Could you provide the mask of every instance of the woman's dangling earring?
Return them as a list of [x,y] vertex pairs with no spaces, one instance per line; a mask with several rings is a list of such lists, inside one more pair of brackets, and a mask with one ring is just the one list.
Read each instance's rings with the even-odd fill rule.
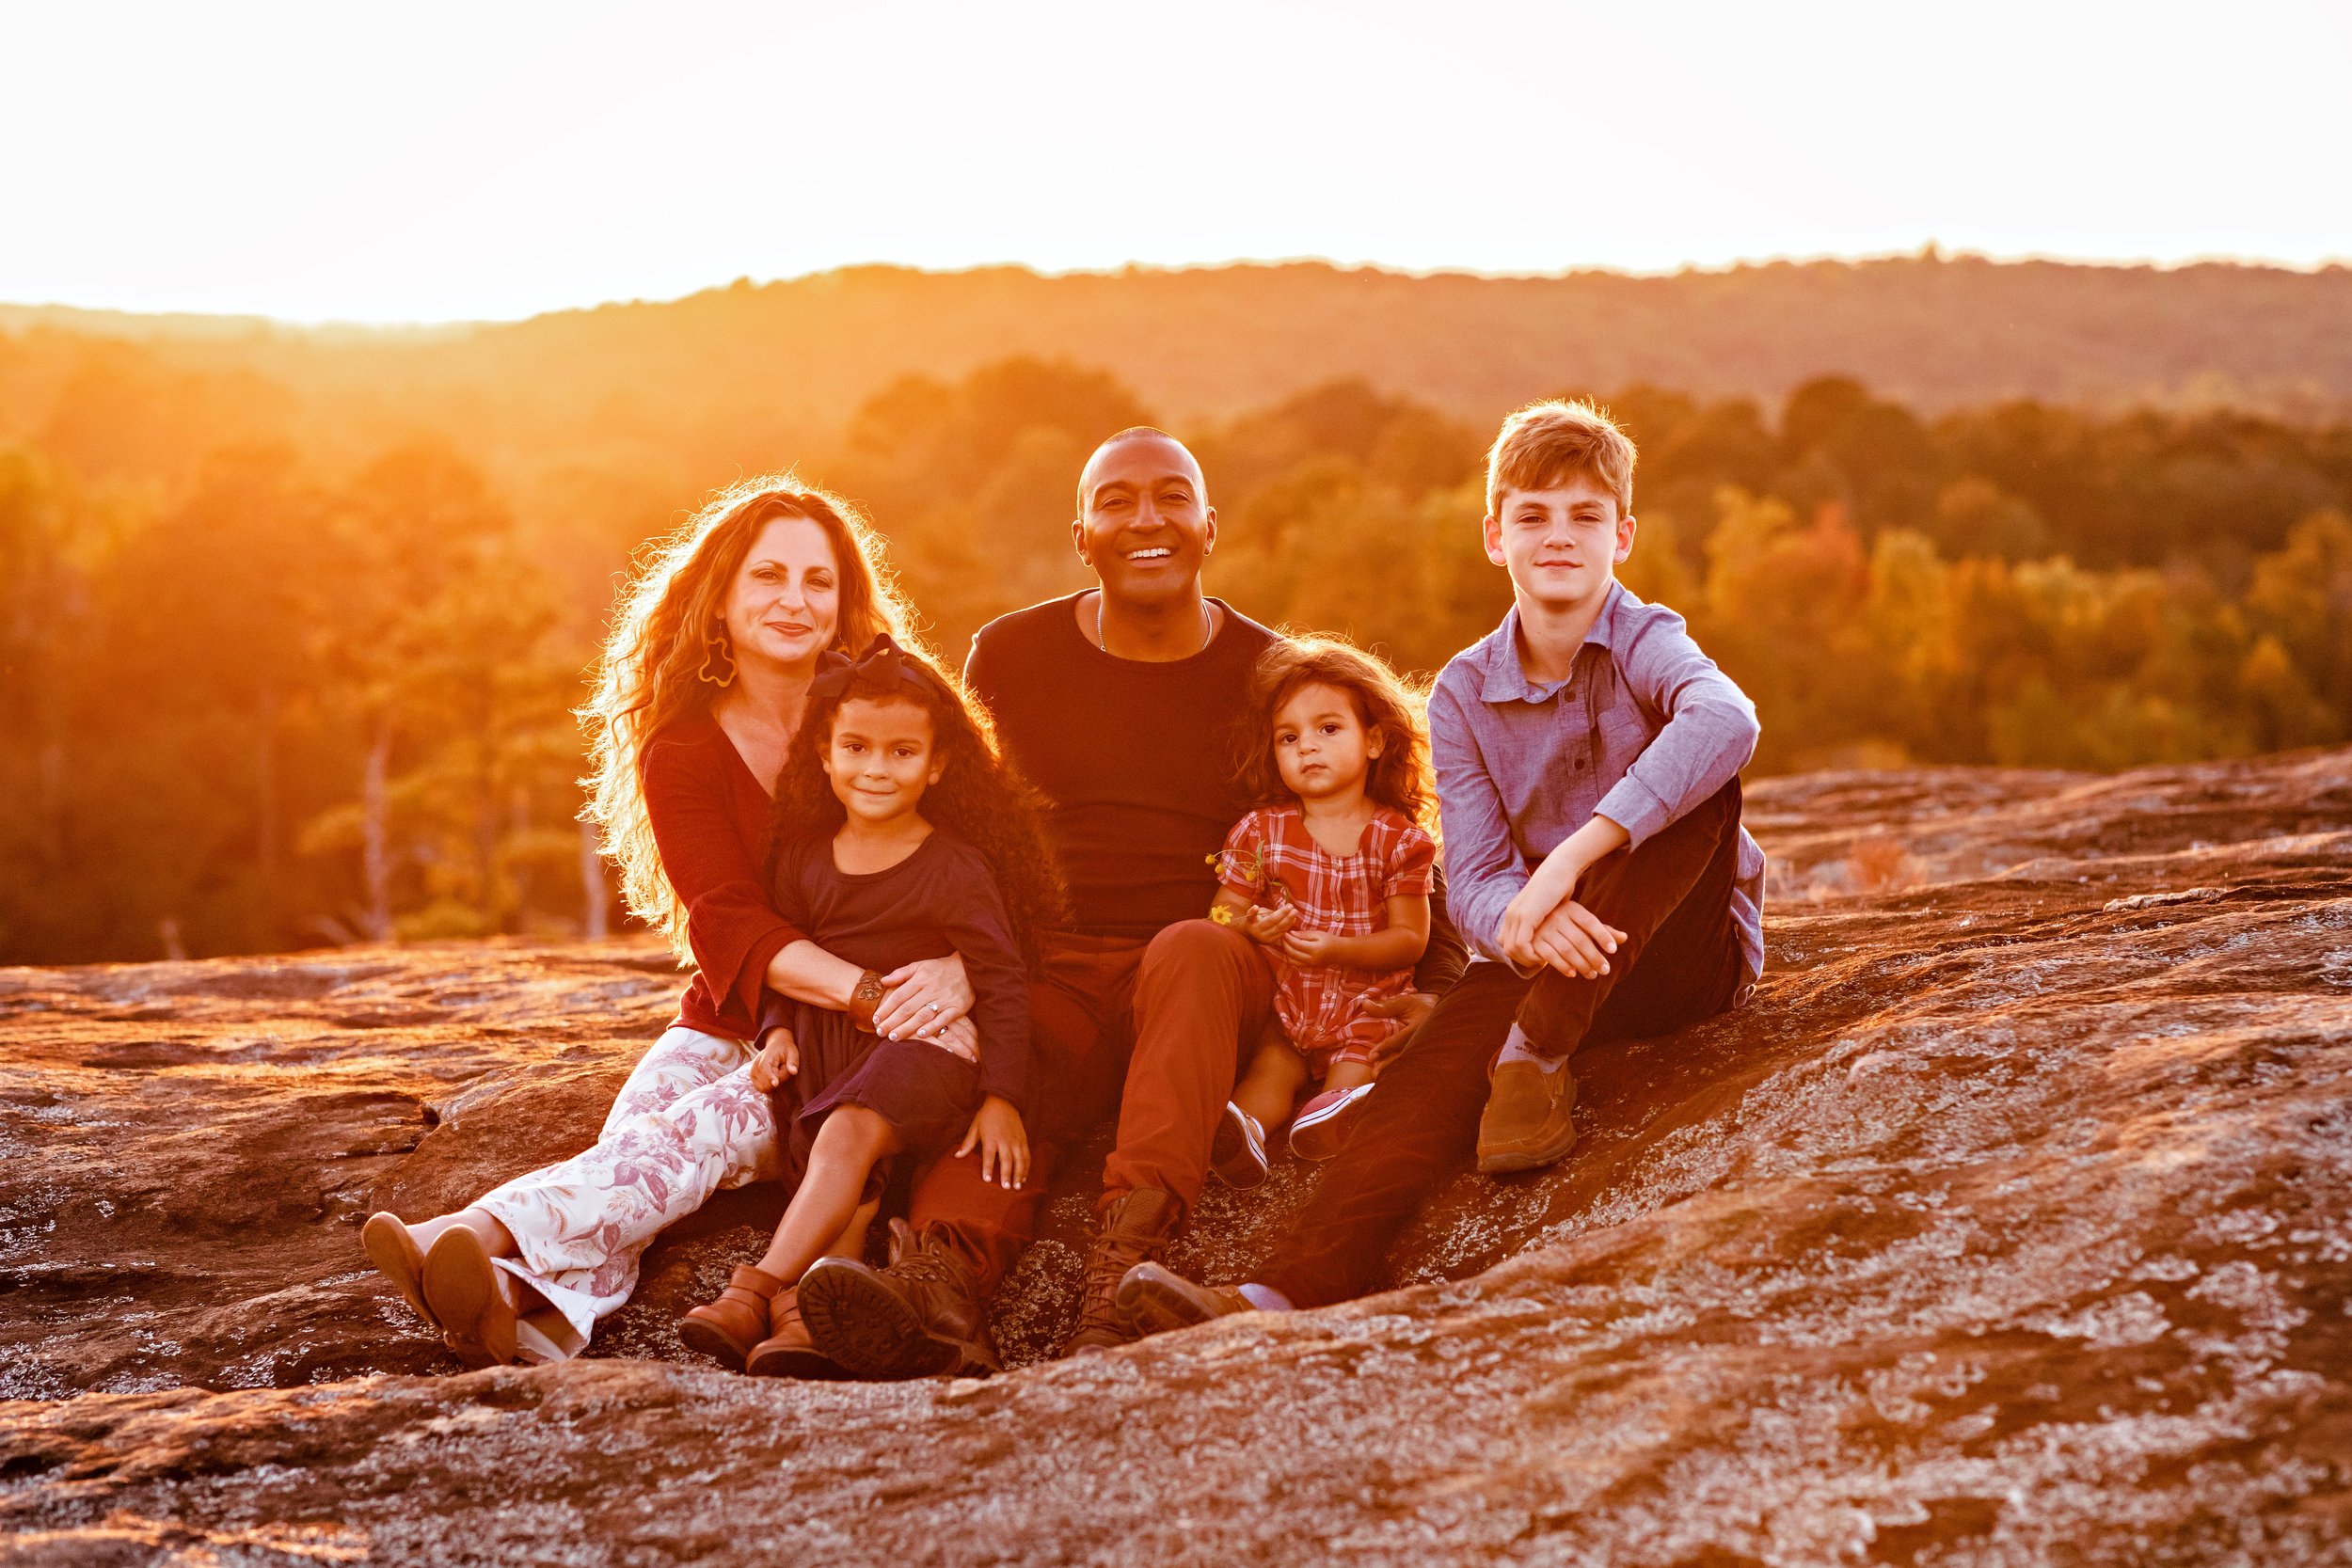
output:
[[731,686],[738,673],[723,621],[713,621],[713,630],[706,637],[706,655],[698,673],[699,679],[723,689]]

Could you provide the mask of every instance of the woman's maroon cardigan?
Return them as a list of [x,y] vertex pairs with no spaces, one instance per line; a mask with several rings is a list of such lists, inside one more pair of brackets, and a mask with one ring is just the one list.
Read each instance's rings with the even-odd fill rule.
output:
[[687,911],[687,935],[699,970],[681,999],[676,1022],[696,1031],[745,1041],[756,1039],[763,979],[771,960],[787,944],[805,936],[770,907],[765,871],[771,838],[772,806],[769,796],[714,717],[707,714],[673,722],[651,739],[643,757],[642,787],[664,871]]

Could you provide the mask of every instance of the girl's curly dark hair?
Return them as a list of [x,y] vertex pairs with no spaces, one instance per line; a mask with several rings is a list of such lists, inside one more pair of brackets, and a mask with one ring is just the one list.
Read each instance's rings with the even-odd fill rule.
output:
[[[1041,966],[1044,935],[1066,921],[1066,897],[1057,857],[1043,829],[1047,803],[1000,752],[988,711],[958,680],[917,653],[898,648],[895,658],[862,662],[845,681],[818,679],[775,784],[771,881],[784,847],[794,839],[837,832],[847,812],[834,792],[823,762],[834,718],[849,699],[905,701],[925,708],[930,719],[941,778],[925,791],[918,808],[925,820],[971,843],[988,863],[1008,911],[1024,961],[1033,974]],[[928,679],[907,677],[901,666],[918,667]]]
[[1248,683],[1248,726],[1239,732],[1238,775],[1250,799],[1262,805],[1291,800],[1275,759],[1271,735],[1275,716],[1295,692],[1308,684],[1322,684],[1348,693],[1367,732],[1381,736],[1382,753],[1369,763],[1366,795],[1425,829],[1431,827],[1433,784],[1425,726],[1411,689],[1379,658],[1336,638],[1294,636],[1277,639],[1258,657]]

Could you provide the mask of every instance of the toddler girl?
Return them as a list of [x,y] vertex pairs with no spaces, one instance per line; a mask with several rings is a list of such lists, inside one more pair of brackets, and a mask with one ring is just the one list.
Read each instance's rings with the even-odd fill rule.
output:
[[[801,1323],[795,1286],[820,1256],[859,1251],[892,1158],[977,1153],[983,1177],[1012,1188],[1027,1180],[1029,1156],[1021,1108],[1028,1090],[1029,1022],[1026,979],[1041,931],[1060,918],[1061,895],[1035,797],[994,752],[985,720],[934,667],[880,636],[858,660],[826,655],[776,789],[777,844],[771,872],[775,910],[826,950],[866,969],[848,1012],[774,998],[765,1013],[752,1083],[790,1101],[779,1113],[796,1188],[770,1246],[755,1267],[738,1267],[721,1298],[686,1315],[679,1331],[688,1345],[761,1375],[841,1376]],[[882,974],[915,959],[961,955],[973,989],[977,1051],[913,1038],[879,1039],[871,1028]],[[965,1347],[967,1359],[993,1366],[993,1353],[981,1343]]]
[[1421,825],[1429,802],[1424,733],[1400,680],[1379,660],[1340,641],[1304,638],[1276,642],[1262,655],[1252,673],[1253,740],[1242,775],[1262,804],[1235,825],[1216,861],[1221,885],[1210,915],[1271,948],[1277,971],[1276,1024],[1261,1041],[1218,1130],[1212,1164],[1231,1185],[1253,1186],[1265,1177],[1264,1130],[1287,1117],[1302,1085],[1322,1085],[1292,1124],[1289,1148],[1303,1158],[1325,1159],[1337,1152],[1375,1077],[1377,1049],[1405,1026],[1378,1005],[1406,994],[1428,938],[1434,839]]

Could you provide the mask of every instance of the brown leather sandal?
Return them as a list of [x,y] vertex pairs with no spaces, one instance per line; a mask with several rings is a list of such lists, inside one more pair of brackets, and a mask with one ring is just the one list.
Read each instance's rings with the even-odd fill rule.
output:
[[726,1288],[716,1300],[689,1311],[678,1323],[679,1338],[689,1348],[742,1370],[750,1356],[773,1332],[771,1324],[771,1304],[780,1292],[790,1293],[786,1282],[754,1266],[737,1266]]
[[771,1305],[771,1335],[751,1350],[743,1368],[750,1375],[823,1381],[844,1380],[850,1375],[848,1369],[818,1350],[800,1314],[796,1290],[787,1288],[772,1297]]

